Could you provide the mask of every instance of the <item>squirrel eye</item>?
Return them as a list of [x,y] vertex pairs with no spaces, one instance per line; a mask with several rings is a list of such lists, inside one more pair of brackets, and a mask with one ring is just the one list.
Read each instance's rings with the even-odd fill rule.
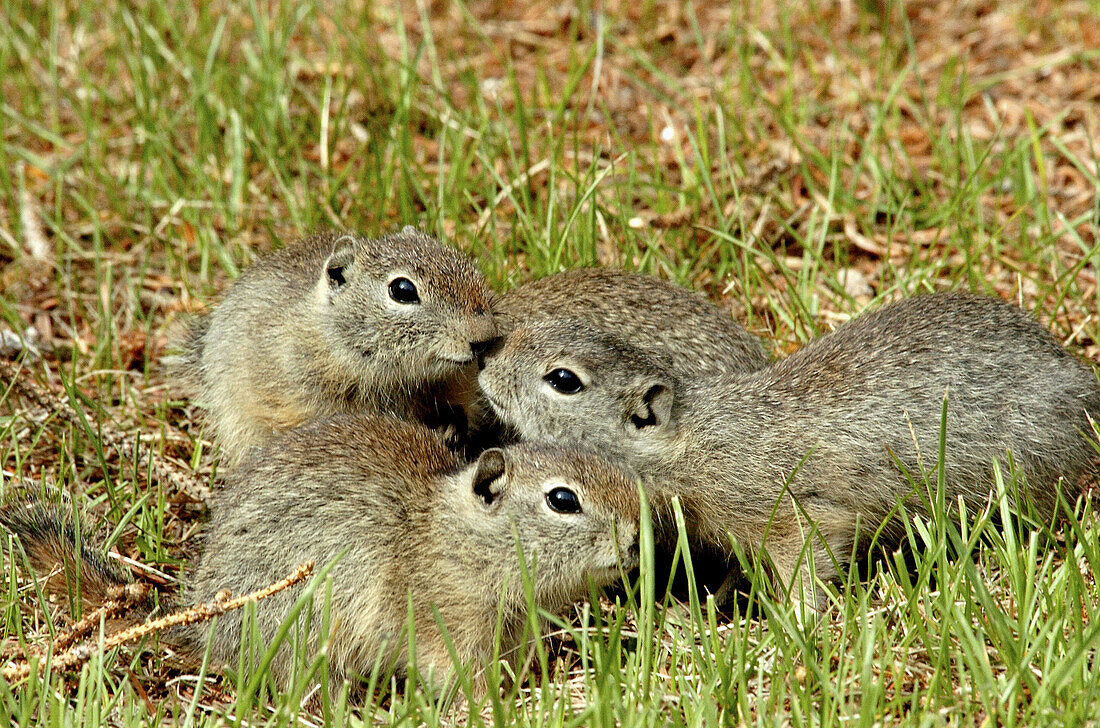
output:
[[345,266],[339,265],[327,268],[327,274],[331,284],[337,287],[343,286],[346,282],[345,275],[344,277]]
[[573,491],[564,487],[556,487],[546,493],[546,501],[551,510],[560,513],[580,513],[582,510],[579,500]]
[[573,372],[567,369],[561,368],[557,368],[547,374],[542,378],[555,390],[564,394],[576,394],[585,388],[580,378]]
[[420,302],[420,300],[415,284],[407,278],[399,277],[392,280],[389,285],[389,294],[392,300],[399,303],[406,304],[415,304]]

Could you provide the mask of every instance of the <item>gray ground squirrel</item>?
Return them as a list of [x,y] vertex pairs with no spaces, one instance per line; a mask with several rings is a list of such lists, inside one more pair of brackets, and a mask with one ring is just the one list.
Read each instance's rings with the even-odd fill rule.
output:
[[[222,589],[240,595],[278,581],[304,561],[314,560],[318,568],[344,553],[331,573],[329,668],[336,677],[368,676],[379,658],[382,668],[405,672],[409,643],[403,632],[412,602],[419,672],[443,681],[453,665],[432,610],[437,609],[460,658],[476,669],[492,656],[494,629],[503,613],[501,653],[516,658],[528,611],[516,542],[518,537],[538,606],[553,612],[588,594],[588,579],[602,587],[638,561],[639,498],[634,481],[595,455],[553,447],[523,445],[484,451],[475,463],[463,465],[436,434],[419,425],[389,417],[354,414],[321,419],[285,433],[244,461],[214,501],[202,555],[180,599],[183,603],[208,602]],[[48,574],[61,561],[76,564],[73,528],[55,511],[15,504],[0,511],[0,522],[19,537],[37,573]],[[82,540],[80,586],[89,609],[113,587],[129,580],[86,539]],[[215,663],[237,664],[243,614],[238,610],[219,617],[211,642]],[[270,641],[300,593],[289,589],[257,604],[256,618],[261,636]],[[169,638],[187,652],[203,654],[209,623]],[[309,644],[317,645],[324,586],[318,589]],[[281,681],[288,677],[290,654],[284,647],[271,667]],[[65,577],[60,575],[52,589],[66,594]]]
[[[602,332],[630,342],[637,350],[655,355],[667,368],[667,373],[676,378],[688,378],[702,374],[750,372],[767,366],[769,359],[760,342],[724,311],[697,293],[659,278],[627,271],[598,268],[582,268],[562,272],[523,284],[501,296],[496,307],[502,331],[535,323],[569,317]],[[519,439],[511,428],[495,419],[491,408],[481,397],[474,409],[478,418],[474,440],[479,444],[498,444]]]
[[644,352],[651,351],[663,356],[677,376],[687,377],[697,374],[749,372],[768,365],[768,357],[760,342],[724,311],[697,293],[659,278],[626,271],[596,268],[585,268],[566,271],[524,284],[501,296],[498,307],[503,326],[524,326],[539,320],[556,319],[566,316],[578,318],[590,326],[627,341]]
[[399,233],[371,240],[350,234],[324,234],[299,240],[258,260],[231,286],[218,306],[193,322],[169,365],[206,410],[215,435],[231,464],[272,435],[318,416],[355,411],[390,413],[461,432],[466,406],[475,400],[476,357],[498,335],[491,294],[478,268],[463,253],[407,226]]
[[1096,437],[1088,419],[1100,420],[1100,392],[1094,372],[1070,354],[1030,315],[997,299],[960,294],[918,296],[864,314],[765,369],[745,375],[674,381],[654,359],[626,343],[571,321],[543,322],[511,332],[501,348],[487,360],[478,380],[496,412],[530,441],[581,442],[640,475],[658,510],[672,495],[679,497],[694,541],[729,546],[728,533],[750,554],[765,546],[776,581],[787,587],[811,573],[808,555],[818,576],[828,580],[852,553],[860,529],[876,529],[900,502],[920,512],[929,501],[922,475],[937,468],[944,395],[948,398],[945,457],[946,503],[962,498],[970,511],[985,506],[993,483],[992,461],[1011,454],[1038,517],[1053,516],[1060,495],[1072,505],[1084,481],[1097,476]]

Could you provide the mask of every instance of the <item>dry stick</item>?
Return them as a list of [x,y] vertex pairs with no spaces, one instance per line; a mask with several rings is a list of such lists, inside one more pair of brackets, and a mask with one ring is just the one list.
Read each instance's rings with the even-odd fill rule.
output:
[[149,585],[142,582],[136,582],[122,586],[111,587],[109,593],[110,599],[98,608],[64,631],[53,644],[51,650],[56,654],[68,649],[98,626],[101,618],[114,618],[132,610],[146,599],[150,590]]
[[[111,587],[108,592],[109,599],[98,608],[87,614],[79,621],[63,630],[50,647],[51,653],[56,654],[67,649],[98,626],[101,618],[111,619],[130,611],[145,600],[148,595],[150,587],[142,582],[134,582],[129,584]],[[28,656],[19,648],[4,656],[9,660],[26,661],[30,657],[42,657],[44,653],[40,648],[32,647]]]
[[[132,452],[135,448],[148,450],[150,467],[153,476],[157,481],[168,485],[198,502],[206,502],[210,495],[210,489],[179,466],[165,459],[143,444],[138,437],[126,434],[110,423],[102,422],[100,426],[100,438],[103,444],[115,450],[121,458],[125,452]],[[11,382],[12,389],[39,408],[54,412],[67,422],[79,428],[85,425],[70,401],[39,385],[20,376],[22,369],[11,362],[0,360],[0,373]]]
[[[208,621],[214,617],[240,608],[249,603],[265,599],[303,581],[313,573],[315,563],[311,560],[300,565],[287,577],[262,589],[231,599],[225,593],[219,593],[213,602],[191,606],[184,610],[113,633],[105,638],[102,651],[106,651],[168,628]],[[88,660],[97,650],[97,645],[80,645],[56,654],[52,664],[56,670],[70,670]],[[30,662],[22,662],[4,668],[0,676],[9,683],[25,679],[31,675]],[[88,621],[94,616],[97,623],[101,613],[106,614],[105,610],[111,605],[110,601],[81,622]],[[38,674],[44,672],[46,664],[44,660],[38,663]]]

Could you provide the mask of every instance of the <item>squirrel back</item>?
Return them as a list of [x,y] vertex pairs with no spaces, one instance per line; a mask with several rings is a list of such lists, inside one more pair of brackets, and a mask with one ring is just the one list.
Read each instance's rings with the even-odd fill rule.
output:
[[580,268],[552,275],[521,285],[501,297],[499,307],[505,325],[515,327],[566,316],[582,320],[588,325],[625,341],[640,350],[662,356],[674,374],[683,377],[704,374],[749,372],[767,366],[769,359],[760,342],[724,311],[698,293],[656,277],[627,271],[601,268]]
[[917,511],[936,507],[924,476],[935,485],[944,397],[947,401],[944,501],[950,508],[960,497],[971,514],[984,507],[993,486],[993,461],[998,459],[1008,480],[1007,454],[1011,454],[1019,481],[1007,483],[1011,496],[1023,496],[1042,520],[1055,516],[1060,499],[1072,505],[1084,483],[1098,475],[1094,422],[1100,419],[1100,391],[1094,373],[1069,353],[1031,316],[996,299],[958,293],[915,297],[862,315],[765,369],[738,376],[715,376],[678,380],[650,354],[575,321],[546,322],[515,330],[488,360],[479,380],[496,412],[529,440],[551,442],[585,441],[590,447],[641,475],[655,504],[679,496],[695,538],[710,545],[728,544],[728,533],[750,552],[764,543],[785,585],[805,562],[805,519],[819,531],[810,548],[820,577],[832,577],[834,559],[846,559],[862,529],[875,529],[902,504]]

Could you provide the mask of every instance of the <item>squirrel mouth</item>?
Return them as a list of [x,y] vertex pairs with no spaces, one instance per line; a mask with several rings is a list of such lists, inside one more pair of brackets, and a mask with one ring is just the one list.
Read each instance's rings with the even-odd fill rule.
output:
[[464,354],[453,352],[442,352],[438,350],[432,353],[431,358],[435,360],[436,365],[442,369],[449,371],[460,369],[477,363],[477,358],[471,351]]
[[587,575],[596,585],[606,585],[614,582],[620,578],[624,572],[629,572],[635,565],[627,563],[625,559],[622,564],[617,563],[613,565],[605,567],[598,567],[589,569]]
[[485,398],[489,403],[495,413],[503,417],[507,409],[486,389],[482,388],[481,391]]
[[440,361],[447,366],[455,368],[461,368],[476,362],[476,358],[472,356],[463,359],[448,357],[441,357]]
[[638,567],[640,560],[640,545],[636,542],[625,548],[620,547],[617,551],[617,556],[615,564],[607,568],[611,571],[617,573],[621,569],[628,571]]

